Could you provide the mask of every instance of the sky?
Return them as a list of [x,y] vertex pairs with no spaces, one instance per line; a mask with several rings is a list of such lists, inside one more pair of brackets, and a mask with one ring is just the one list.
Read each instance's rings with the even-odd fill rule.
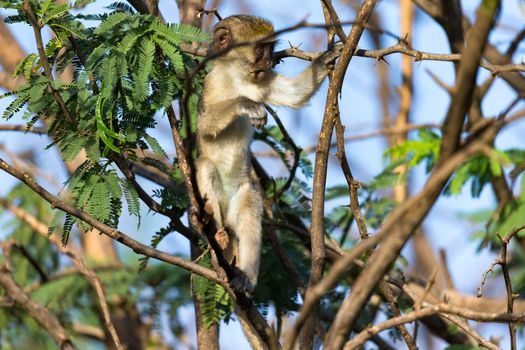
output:
[[[475,228],[457,214],[494,207],[492,190],[484,190],[480,198],[471,199],[467,186],[461,195],[439,199],[423,226],[436,253],[439,248],[445,248],[452,276],[459,292],[474,294],[483,272],[495,258],[493,254],[477,251],[477,244],[469,238]],[[377,94],[378,83],[374,69],[376,65],[386,63],[364,58],[355,57],[349,66],[342,92],[341,113],[346,129],[346,136],[361,134],[381,128],[381,112]],[[415,102],[411,117],[414,123],[442,122],[449,103],[449,95],[431,79],[426,70],[431,71],[450,85],[454,84],[453,67],[451,63],[424,62],[414,63],[414,80]],[[264,17],[272,21],[276,29],[288,27],[304,19],[312,23],[323,23],[320,1],[224,1],[218,8],[223,17],[239,13],[247,13]],[[327,82],[307,105],[298,112],[281,108],[277,109],[283,121],[298,144],[303,147],[315,145],[321,125]],[[360,181],[369,183],[384,167],[383,153],[387,144],[382,137],[347,143],[346,150],[354,176]],[[55,150],[42,150],[50,142],[43,136],[1,132],[0,143],[10,150],[19,151],[34,149],[41,149],[40,163],[44,169],[54,172],[60,184],[65,180],[63,172],[56,173],[60,163]],[[418,11],[412,37],[414,49],[437,53],[450,53],[444,32],[424,13]],[[522,28],[525,21],[525,7],[516,0],[504,0],[500,23],[503,29],[491,37],[491,42],[503,48],[513,33]],[[319,41],[324,35],[321,29],[302,29],[282,35],[277,49],[287,48],[288,42],[305,50],[320,50]],[[142,224],[138,230],[135,218],[123,220],[119,228],[148,244],[152,232],[167,222],[161,217],[144,212]],[[505,105],[514,99],[515,94],[502,79],[497,79],[483,105],[487,115],[495,115]],[[398,0],[382,0],[375,9],[381,16],[384,28],[400,36]],[[525,132],[525,121],[504,130],[497,141],[497,146],[504,149],[523,145],[522,139]],[[222,329],[221,344],[225,349],[246,347],[244,340],[239,331],[238,326],[234,324]],[[31,32],[26,25],[19,24],[11,27],[28,53],[35,51]],[[292,76],[303,69],[307,64],[291,57],[276,68],[280,73]],[[187,252],[187,243],[178,236],[169,236],[159,248],[171,252]],[[335,155],[330,156],[329,186],[344,183]],[[168,22],[177,22],[177,11],[173,1],[161,0],[160,8]],[[400,54],[387,57],[392,79],[400,81]],[[504,337],[502,347],[508,344],[508,333],[505,326],[491,326],[482,328],[486,333]],[[415,194],[424,185],[425,175],[423,169],[417,168],[412,179],[412,190]],[[159,129],[154,133],[168,145],[170,138],[165,118],[159,117]],[[274,177],[286,175],[285,168],[277,162],[266,159],[262,162],[270,168]],[[335,7],[342,21],[352,21],[355,15],[336,0]],[[5,174],[0,174],[0,196],[6,193],[15,182]],[[472,20],[480,1],[464,1],[464,13]],[[492,287],[485,288],[503,296],[503,282],[495,276],[491,281]],[[193,307],[187,307],[182,314],[191,329]],[[370,37],[366,33],[359,44],[359,48],[371,48]],[[110,1],[98,1],[87,8],[95,12]],[[525,49],[523,45],[514,61],[525,61]],[[383,36],[383,46],[394,45],[393,39]],[[409,246],[402,253],[409,259],[413,258]],[[0,112],[6,106],[7,100],[0,100]],[[266,149],[260,145],[253,144],[254,151]],[[55,194],[60,189],[45,183]],[[478,79],[484,79],[488,76],[486,72],[481,72]],[[525,102],[520,102],[516,109],[525,107]],[[130,251],[125,248],[120,251],[128,256]],[[174,154],[174,150],[167,148],[168,154]],[[518,344],[524,345],[523,337]]]

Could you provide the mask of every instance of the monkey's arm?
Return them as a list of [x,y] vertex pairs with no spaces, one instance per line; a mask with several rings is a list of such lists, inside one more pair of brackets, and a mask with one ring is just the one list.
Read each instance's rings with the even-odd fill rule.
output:
[[241,96],[239,97],[225,100],[213,103],[203,103],[202,106],[199,118],[199,132],[204,135],[209,135],[216,136],[225,129],[237,118],[243,116],[247,116],[253,119],[264,119],[266,116],[266,111],[263,104],[251,100],[245,97]]
[[323,53],[313,61],[311,65],[300,74],[294,78],[290,78],[280,75],[273,75],[270,80],[268,94],[265,102],[269,104],[286,106],[296,108],[303,106],[312,96],[319,87],[323,80],[327,75],[336,58],[339,56],[341,50],[338,48]]
[[318,88],[328,73],[328,69],[326,65],[320,62],[314,62],[300,74],[294,78],[290,78],[276,74],[271,81],[266,98],[266,103],[273,105],[293,107],[294,108],[298,108],[304,105],[312,96]]

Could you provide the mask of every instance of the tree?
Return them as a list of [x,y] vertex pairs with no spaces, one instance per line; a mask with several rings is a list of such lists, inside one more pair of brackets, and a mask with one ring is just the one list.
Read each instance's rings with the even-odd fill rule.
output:
[[[343,50],[331,73],[324,104],[318,96],[311,107],[325,110],[312,146],[300,146],[301,135],[291,134],[287,111],[268,109],[274,120],[257,134],[252,167],[265,197],[264,244],[259,285],[252,296],[233,291],[228,284],[233,269],[222,259],[214,225],[204,216],[194,175],[196,110],[207,63],[206,48],[218,1],[206,9],[204,1],[178,2],[179,23],[168,23],[157,1],[116,3],[95,10],[82,0],[69,5],[60,1],[0,0],[4,23],[0,22],[0,86],[6,90],[0,131],[14,133],[31,147],[29,151],[11,143],[0,149],[1,180],[8,185],[0,191],[0,204],[6,229],[1,238],[0,293],[0,343],[7,348],[59,348],[162,349],[175,345],[210,349],[219,348],[219,323],[241,323],[252,348],[300,348],[351,349],[374,345],[380,348],[431,348],[435,338],[449,343],[451,349],[516,347],[524,335],[515,329],[525,321],[524,283],[525,215],[524,176],[525,152],[522,144],[502,144],[502,137],[522,126],[525,65],[517,58],[525,32],[500,25],[501,1],[484,0],[470,10],[458,1],[401,0],[396,4],[402,28],[392,31],[377,0],[320,2],[317,17],[324,16],[324,23],[304,20],[277,27],[279,35],[323,29],[318,38]],[[436,259],[425,229],[437,201],[459,195],[469,187],[471,195],[491,210],[471,211],[464,217],[478,228],[472,236],[480,251],[496,252],[493,262],[468,270],[480,280],[479,297],[457,292],[443,251]],[[379,89],[371,104],[382,116],[381,129],[370,134],[346,136],[345,125],[355,124],[362,110],[348,105],[355,92],[347,93],[357,63],[375,67]],[[452,85],[433,73],[428,75],[449,98],[442,114],[429,122],[415,124],[415,109],[434,116],[432,107],[419,108],[417,102],[428,90],[416,88],[422,72],[414,72],[413,61],[445,61],[455,78]],[[375,176],[368,178],[353,162],[369,149],[352,146],[347,154],[346,143],[376,136],[386,136],[385,162]],[[436,23],[443,31],[451,53],[425,52],[416,47],[421,22]],[[153,214],[157,222],[149,244],[141,242],[128,224],[131,216],[149,231],[152,224],[142,222]],[[308,60],[318,53],[293,46],[275,53],[275,62],[294,57]],[[11,30],[19,27],[33,35],[35,51],[27,56]],[[493,327],[481,331],[464,320],[507,324],[508,331],[501,345],[493,336],[501,333]],[[180,315],[186,305],[194,305],[197,334],[195,341]],[[501,270],[502,275],[487,283],[499,292],[496,300],[481,296],[488,273]],[[509,98],[496,100],[490,95],[501,89],[511,92]],[[64,185],[57,183],[60,162],[68,174]],[[285,165],[287,175],[280,177],[269,164]],[[493,191],[496,200],[487,204],[482,192]],[[32,134],[44,135],[47,145],[32,141]],[[400,79],[390,69],[387,60],[400,67]],[[402,248],[412,239],[413,258]],[[330,150],[335,150],[337,165],[330,161]],[[345,8],[356,13],[347,22]],[[518,7],[517,1],[509,0],[502,5]],[[439,228],[446,231],[451,225],[442,221]],[[53,150],[59,154],[59,160],[51,159]]]

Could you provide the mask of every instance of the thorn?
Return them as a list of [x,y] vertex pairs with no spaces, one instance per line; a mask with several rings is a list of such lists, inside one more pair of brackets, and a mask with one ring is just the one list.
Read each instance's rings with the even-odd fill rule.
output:
[[291,49],[299,49],[299,48],[303,43],[304,42],[300,42],[297,46],[294,46],[289,40],[288,43]]
[[388,65],[390,65],[390,64],[386,59],[384,56],[380,56],[382,57],[378,57],[376,60],[376,62],[384,62]]

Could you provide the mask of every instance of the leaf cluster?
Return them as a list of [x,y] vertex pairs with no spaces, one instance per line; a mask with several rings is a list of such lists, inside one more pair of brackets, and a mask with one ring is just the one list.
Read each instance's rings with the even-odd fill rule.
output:
[[[165,173],[177,177],[166,168],[167,155],[150,131],[156,124],[155,117],[171,106],[172,100],[182,97],[186,70],[196,65],[197,60],[181,51],[179,44],[209,40],[207,34],[189,25],[160,23],[157,17],[135,13],[128,5],[120,3],[112,4],[108,13],[90,15],[72,14],[70,5],[49,0],[29,2],[39,24],[52,30],[54,37],[46,43],[45,54],[51,69],[61,73],[68,67],[73,67],[73,81],[48,80],[43,73],[45,62],[37,53],[29,54],[18,66],[14,75],[23,74],[27,82],[17,91],[7,93],[2,97],[14,97],[2,115],[6,120],[23,111],[22,117],[28,120],[28,129],[40,120],[44,120],[54,141],[49,147],[57,144],[65,161],[73,161],[84,151],[87,159],[72,176],[67,185],[73,203],[106,224],[116,227],[122,211],[122,201],[126,202],[128,211],[140,219],[140,207],[138,195],[132,184],[120,178],[114,168],[113,159],[125,153],[128,159],[143,161]],[[17,11],[17,15],[7,17],[7,22],[28,22],[27,15],[23,10],[22,1],[4,1],[0,5]],[[57,214],[53,221],[52,230],[58,223],[63,222],[63,239],[65,243],[74,224],[80,221],[69,215]],[[181,206],[185,199],[180,192],[167,190],[159,194],[165,202],[176,202]],[[65,108],[72,115],[78,125],[73,126],[64,118]],[[137,150],[152,152],[154,156],[137,155]],[[65,107],[59,105],[56,94],[64,101]],[[86,23],[97,22],[97,27],[88,27]],[[193,84],[198,87],[203,81],[198,78]]]

